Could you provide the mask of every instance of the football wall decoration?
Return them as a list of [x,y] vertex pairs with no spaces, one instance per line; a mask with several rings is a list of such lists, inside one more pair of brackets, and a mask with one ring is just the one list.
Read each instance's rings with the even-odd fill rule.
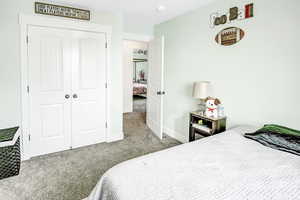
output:
[[235,27],[232,27],[224,29],[220,32],[219,32],[215,38],[215,41],[219,44],[225,46],[229,46],[233,45],[237,43],[244,38],[245,34],[245,33],[242,29]]

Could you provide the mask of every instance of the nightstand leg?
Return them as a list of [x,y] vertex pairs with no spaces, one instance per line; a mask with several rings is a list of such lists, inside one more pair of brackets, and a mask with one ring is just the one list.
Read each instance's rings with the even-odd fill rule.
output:
[[190,126],[189,135],[189,142],[195,141],[195,133],[194,129]]
[[192,119],[193,117],[190,113],[190,119],[189,123],[190,121],[189,126],[189,142],[191,142],[195,140],[195,133],[192,126]]

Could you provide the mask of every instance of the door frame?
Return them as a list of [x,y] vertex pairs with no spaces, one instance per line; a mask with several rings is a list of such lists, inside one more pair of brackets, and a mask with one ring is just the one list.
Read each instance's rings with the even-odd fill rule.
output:
[[[107,85],[106,90],[106,123],[109,125],[110,113],[108,106],[110,91],[111,80],[110,79],[111,70],[110,66],[111,44],[112,26],[106,26],[88,22],[84,22],[71,20],[67,19],[61,19],[54,17],[47,17],[35,15],[31,15],[19,14],[20,38],[20,51],[21,59],[20,63],[21,67],[21,125],[21,156],[22,160],[27,160],[31,158],[30,151],[30,137],[29,128],[30,110],[29,106],[28,79],[28,48],[27,44],[28,38],[28,26],[37,26],[53,28],[67,29],[90,32],[103,33],[106,35],[107,48],[106,49],[106,81]],[[109,126],[107,126],[105,136],[107,142],[109,139],[108,135],[109,131]]]

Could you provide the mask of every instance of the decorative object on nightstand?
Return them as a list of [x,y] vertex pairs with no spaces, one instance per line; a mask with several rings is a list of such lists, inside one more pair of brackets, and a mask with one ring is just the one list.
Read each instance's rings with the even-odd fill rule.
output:
[[195,82],[193,86],[193,97],[196,99],[200,99],[200,111],[203,112],[204,112],[206,107],[205,103],[205,99],[209,96],[210,96],[211,90],[211,83],[207,81],[201,81],[199,82]]
[[189,142],[194,141],[195,141],[196,137],[196,133],[203,137],[211,136],[225,131],[226,129],[226,118],[225,116],[221,117],[217,117],[217,118],[205,116],[203,113],[199,112],[191,112],[190,115],[189,137]]
[[200,100],[200,108],[198,112],[203,115],[207,115],[209,117],[214,117],[216,118],[225,116],[224,111],[224,107],[221,103],[219,99],[211,97],[210,96],[212,92],[212,84],[208,81],[198,81],[200,82],[195,82],[193,86],[193,97]]
[[219,117],[219,106],[221,103],[221,101],[219,99],[210,97],[208,97],[205,99],[206,105],[205,115],[208,117],[212,117],[217,118]]

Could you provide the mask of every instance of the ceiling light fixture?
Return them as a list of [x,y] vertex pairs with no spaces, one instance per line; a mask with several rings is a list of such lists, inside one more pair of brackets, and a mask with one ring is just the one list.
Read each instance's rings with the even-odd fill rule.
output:
[[162,12],[166,10],[166,7],[162,5],[159,5],[157,8],[158,13],[159,12]]

